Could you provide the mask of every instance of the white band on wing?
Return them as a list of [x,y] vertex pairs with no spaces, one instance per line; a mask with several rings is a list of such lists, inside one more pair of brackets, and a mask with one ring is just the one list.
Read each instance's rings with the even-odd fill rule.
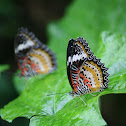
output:
[[27,47],[32,47],[34,44],[35,43],[31,40],[26,40],[28,41],[24,44],[25,43],[19,44],[19,46],[15,49],[15,53],[17,53],[22,50],[25,49],[29,48]]
[[69,56],[67,61],[67,65],[68,67],[69,63],[79,60],[83,58],[86,58],[87,56],[87,54],[85,53],[80,54],[79,55],[77,54],[72,56],[74,57]]

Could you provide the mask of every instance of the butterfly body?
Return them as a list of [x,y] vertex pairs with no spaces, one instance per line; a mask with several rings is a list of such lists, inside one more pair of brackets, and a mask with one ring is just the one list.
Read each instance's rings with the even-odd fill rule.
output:
[[89,47],[87,41],[80,37],[76,39],[77,40],[71,39],[69,42],[67,50],[67,73],[70,84],[73,90],[71,93],[71,95],[77,95],[81,96],[81,95],[89,93],[100,92],[106,88],[108,87],[108,78],[109,74],[107,72],[108,68],[105,67],[103,63],[100,62],[100,59],[97,59],[97,58],[91,51]]
[[52,72],[57,69],[57,66],[55,54],[45,45],[38,40],[32,32],[29,32],[27,28],[20,28],[18,33],[15,39],[15,52],[18,64],[18,66],[21,71],[21,76],[25,76],[28,77],[33,76],[39,74],[51,73]]

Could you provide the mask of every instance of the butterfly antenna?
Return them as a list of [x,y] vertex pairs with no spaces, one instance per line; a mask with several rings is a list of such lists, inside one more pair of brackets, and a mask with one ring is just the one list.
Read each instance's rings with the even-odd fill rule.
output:
[[72,96],[73,98],[77,103],[76,108],[78,106],[78,102],[75,98],[75,96]]

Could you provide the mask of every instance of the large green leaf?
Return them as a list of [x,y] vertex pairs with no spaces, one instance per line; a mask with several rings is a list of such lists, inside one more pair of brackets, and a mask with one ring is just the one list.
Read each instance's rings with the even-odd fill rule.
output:
[[[125,31],[126,23],[125,25],[126,17],[124,14],[125,10],[125,1],[117,1],[119,0],[111,1],[107,0],[99,1],[83,0],[79,0],[73,2],[66,12],[66,16],[58,22],[48,25],[49,43],[49,47],[54,50],[57,56],[58,60],[58,70],[53,73],[49,75],[41,76],[37,76],[28,80],[30,88],[29,92],[26,87],[19,97],[11,102],[2,109],[0,110],[0,114],[3,119],[10,122],[14,119],[18,117],[23,117],[30,118],[30,126],[55,125],[89,125],[105,125],[106,123],[102,118],[99,109],[98,100],[99,96],[106,94],[113,93],[125,93],[126,91],[125,87],[126,83],[126,57],[125,53],[126,41],[126,36],[121,34],[108,32],[103,32],[102,31],[106,30],[113,31],[119,31],[123,33]],[[81,36],[87,39],[91,48],[94,52],[97,57],[103,59],[101,60],[109,69],[110,76],[109,88],[105,90],[97,96],[93,98],[90,94],[86,94],[87,100],[82,96],[88,106],[86,108],[84,104],[77,96],[74,100],[67,92],[69,92],[72,90],[70,86],[67,78],[66,69],[66,51],[68,42],[70,38],[75,38],[79,36]],[[20,78],[15,76],[16,83],[19,83]],[[100,41],[98,45],[99,35],[102,32]],[[76,99],[78,102],[77,104]]]
[[[126,40],[126,36],[117,34],[111,34],[107,32],[103,32],[102,35],[101,46],[100,50],[104,50],[103,51],[98,53],[99,58],[101,58],[106,64],[109,68],[110,77],[109,88],[104,90],[102,93],[95,97],[90,96],[90,94],[86,94],[87,99],[85,99],[85,101],[87,105],[87,107],[85,107],[84,103],[80,100],[77,97],[78,105],[77,103],[68,93],[64,93],[71,91],[71,88],[67,79],[66,70],[66,68],[61,66],[57,71],[49,75],[46,75],[42,80],[41,77],[36,76],[30,80],[29,79],[30,89],[28,92],[27,87],[23,92],[18,98],[11,102],[1,110],[1,114],[2,118],[10,122],[15,118],[18,117],[24,117],[31,118],[30,126],[35,125],[39,126],[44,125],[59,125],[62,123],[65,125],[76,125],[74,124],[83,125],[93,125],[94,121],[96,125],[104,125],[105,123],[101,116],[99,109],[98,102],[98,100],[99,96],[110,93],[125,93],[126,91],[125,87],[126,85],[126,67],[125,63],[126,57],[125,53],[123,53],[125,50],[126,45],[125,40]],[[115,55],[117,54],[118,56]],[[60,93],[62,94],[57,94]]]

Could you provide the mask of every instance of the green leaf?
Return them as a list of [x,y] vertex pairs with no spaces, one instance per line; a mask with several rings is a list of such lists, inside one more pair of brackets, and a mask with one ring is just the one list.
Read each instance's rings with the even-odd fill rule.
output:
[[[3,64],[5,65],[0,65],[0,81],[4,81],[1,79],[1,72],[2,72],[9,69],[10,66],[7,64]],[[1,88],[2,88],[2,87],[1,86]]]
[[15,74],[15,76],[13,80],[14,84],[14,85],[16,88],[16,90],[19,94],[22,93],[22,92],[24,89],[26,85],[26,80],[20,77],[19,78],[20,70],[18,70]]
[[0,72],[2,72],[8,69],[9,69],[9,65],[5,64],[7,65],[0,65]]
[[[50,24],[48,27],[49,43],[49,47],[56,53],[58,61],[58,70],[51,74],[43,76],[37,76],[32,78],[27,81],[30,87],[29,92],[26,87],[19,97],[11,102],[2,109],[0,110],[0,114],[3,119],[12,122],[12,120],[18,117],[25,117],[30,119],[30,126],[54,125],[54,126],[63,124],[64,126],[71,125],[106,125],[106,122],[102,118],[100,113],[98,100],[101,95],[112,93],[125,93],[126,91],[125,87],[126,83],[126,57],[125,53],[126,41],[126,36],[118,33],[108,32],[102,32],[103,31],[106,30],[123,33],[126,27],[125,20],[126,22],[126,17],[124,13],[126,10],[125,5],[125,1],[117,1],[119,0],[111,1],[107,0],[99,1],[83,0],[73,1],[73,4],[67,9],[65,17],[58,22]],[[67,78],[66,67],[66,51],[69,39],[72,38],[76,39],[79,35],[83,37],[89,42],[89,45],[94,53],[98,58],[101,58],[106,67],[109,67],[109,71],[110,75],[109,80],[110,80],[108,89],[106,89],[96,97],[92,97],[90,94],[86,94],[87,99],[82,96],[87,105],[87,108],[82,101],[77,97],[73,99],[67,92],[69,92],[72,90],[69,83]],[[16,83],[20,83],[19,78],[15,76]],[[98,44],[99,36],[101,32],[101,38]],[[78,102],[77,104],[76,99]]]
[[[125,66],[126,55],[123,53],[126,46],[125,39],[126,41],[126,36],[124,35],[116,34],[112,34],[108,32],[103,32],[102,34],[102,38],[100,42],[101,44],[101,48],[99,48],[101,51],[98,50],[98,57],[102,59],[102,63],[104,61],[107,66],[109,66],[109,73],[111,74],[109,78],[110,80],[108,89],[106,89],[96,97],[92,97],[90,94],[86,94],[87,99],[84,99],[83,95],[82,97],[85,101],[87,105],[87,107],[85,107],[84,103],[77,97],[74,99],[67,93],[64,92],[70,92],[71,88],[68,81],[66,73],[66,68],[64,67],[59,67],[59,69],[55,72],[49,75],[47,75],[42,79],[41,80],[42,77],[37,76],[33,78],[28,81],[30,88],[29,92],[26,87],[23,92],[18,98],[11,102],[2,109],[1,110],[1,117],[6,120],[10,122],[17,117],[22,117],[31,118],[30,126],[34,126],[35,125],[39,126],[44,125],[59,125],[62,123],[65,125],[76,125],[74,124],[81,125],[93,125],[95,121],[95,125],[104,125],[106,124],[104,120],[102,118],[99,110],[98,101],[99,96],[106,94],[113,93],[125,93],[126,91],[125,86],[126,88],[126,64]],[[119,56],[112,56],[116,53]],[[76,101],[76,99],[78,101],[78,105]],[[124,63],[121,62],[123,61]]]

